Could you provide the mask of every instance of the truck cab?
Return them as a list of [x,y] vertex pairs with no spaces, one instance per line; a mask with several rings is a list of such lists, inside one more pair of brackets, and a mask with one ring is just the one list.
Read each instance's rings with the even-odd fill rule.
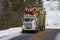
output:
[[36,26],[37,18],[33,17],[24,17],[23,21],[23,25],[22,29],[25,30],[35,30],[36,28]]

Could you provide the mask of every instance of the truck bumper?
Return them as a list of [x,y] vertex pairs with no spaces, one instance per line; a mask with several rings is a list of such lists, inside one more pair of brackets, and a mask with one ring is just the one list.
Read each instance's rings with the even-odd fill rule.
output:
[[25,31],[29,30],[27,31],[32,30],[33,30],[33,31],[37,29],[23,29],[21,30],[27,30]]
[[36,26],[32,26],[32,28],[27,28],[23,26],[22,29],[23,30],[36,30]]

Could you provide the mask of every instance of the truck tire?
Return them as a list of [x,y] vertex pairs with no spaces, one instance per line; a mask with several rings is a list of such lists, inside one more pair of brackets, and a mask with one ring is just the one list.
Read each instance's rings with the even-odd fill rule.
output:
[[36,32],[34,33],[38,32],[38,28],[37,26],[34,32]]
[[25,32],[22,28],[22,33],[26,33]]
[[41,29],[39,30],[44,31],[45,29],[45,27],[43,26],[39,28]]
[[43,32],[45,30],[45,26],[43,26]]
[[38,27],[37,26],[35,32],[40,32],[40,28]]
[[40,32],[40,27],[38,27],[38,32]]

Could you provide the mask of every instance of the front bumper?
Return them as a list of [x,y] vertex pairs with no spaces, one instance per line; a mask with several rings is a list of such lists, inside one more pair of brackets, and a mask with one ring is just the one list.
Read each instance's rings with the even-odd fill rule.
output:
[[33,30],[33,31],[37,29],[24,29],[22,29],[27,31],[28,30]]
[[21,28],[24,30],[36,30],[36,27],[28,28],[30,29],[23,27]]

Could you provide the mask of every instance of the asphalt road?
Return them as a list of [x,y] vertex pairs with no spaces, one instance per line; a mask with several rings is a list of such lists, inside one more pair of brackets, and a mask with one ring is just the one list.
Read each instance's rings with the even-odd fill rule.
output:
[[23,34],[18,36],[11,39],[9,40],[55,40],[56,35],[60,32],[60,29],[55,29],[51,30],[47,30],[36,33],[23,33]]
[[28,40],[28,38],[33,37],[31,36],[35,33],[29,33],[25,32],[27,33],[22,33],[22,35],[20,35],[9,40]]
[[56,35],[60,32],[60,30],[55,30],[47,34],[46,33],[46,37],[45,35],[41,40],[55,40]]

